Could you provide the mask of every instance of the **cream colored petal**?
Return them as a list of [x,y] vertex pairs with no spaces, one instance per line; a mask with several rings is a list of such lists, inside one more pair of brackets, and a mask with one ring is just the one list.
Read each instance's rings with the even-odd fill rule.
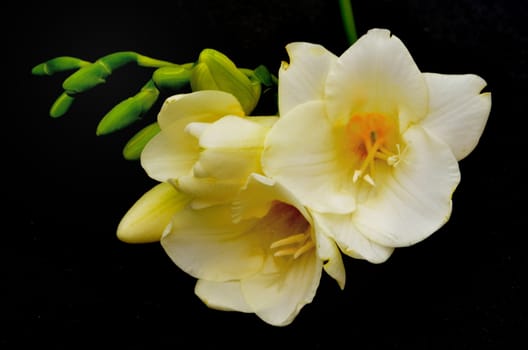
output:
[[201,148],[247,148],[262,147],[265,136],[273,124],[277,119],[277,117],[258,117],[244,118],[233,116],[225,116],[209,125],[200,135],[199,141]]
[[349,165],[344,164],[335,140],[334,130],[325,115],[324,102],[316,101],[303,104],[291,110],[286,117],[280,117],[268,134],[262,158],[262,164],[265,175],[274,179],[281,183],[293,193],[303,205],[321,212],[329,212],[346,213],[354,210],[355,204],[350,185],[352,181],[349,172]]
[[429,73],[423,73],[429,89],[429,114],[422,124],[425,128],[448,144],[458,160],[463,159],[475,148],[484,130],[491,108],[491,93],[480,93],[486,85],[485,81],[478,76],[472,74],[458,75],[449,75]]
[[261,247],[260,238],[248,230],[255,224],[250,219],[234,225],[231,220],[231,206],[217,206],[199,210],[194,210],[189,207],[179,212],[174,216],[170,226],[165,232],[161,240],[161,245],[176,265],[189,274],[196,278],[214,281],[226,281],[246,277],[254,273],[261,268],[263,261],[263,253]]
[[323,261],[323,269],[334,279],[335,279],[341,289],[344,289],[346,280],[346,273],[341,254],[335,242],[325,234],[316,221],[314,221],[315,229],[317,253],[318,257]]
[[354,223],[355,214],[330,214],[312,213],[315,223],[321,226],[321,231],[326,233],[326,235],[336,242],[343,253],[353,258],[366,260],[372,263],[381,263],[387,260],[393,252],[394,248],[381,245],[369,239],[358,230]]
[[315,254],[304,254],[296,259],[291,261],[287,268],[277,269],[271,256],[266,263],[266,267],[258,274],[249,278],[243,279],[241,282],[242,292],[245,300],[250,307],[261,319],[270,324],[276,326],[284,326],[290,324],[298,314],[304,305],[308,304],[313,300],[320,281],[322,268],[321,261],[317,258]]
[[148,142],[141,154],[141,165],[149,176],[154,179],[161,182],[166,182],[170,180],[190,173],[194,164],[198,159],[200,149],[198,145],[198,141],[192,136],[184,132],[180,125],[176,123],[162,130]]
[[237,99],[232,95],[223,91],[211,90],[203,90],[190,93],[174,95],[166,99],[158,115],[158,123],[162,130],[175,122],[180,124],[182,130],[189,122],[210,122],[226,115],[232,115],[245,116],[244,112]]
[[197,162],[193,167],[194,175],[201,178],[206,177],[211,177],[222,180],[239,181],[242,185],[245,181],[248,175],[252,172],[257,172],[261,170],[260,162],[261,148],[248,148],[244,149],[228,148],[218,148],[216,149],[207,149],[201,152],[200,157]]
[[167,183],[160,183],[144,194],[127,212],[121,220],[117,229],[117,236],[121,241],[129,243],[142,243],[155,242],[159,241],[165,228],[170,222],[173,215],[184,208],[189,201],[189,197],[179,192],[171,185]]
[[373,191],[367,200],[359,206],[354,214],[354,222],[358,230],[370,239],[382,245],[395,247],[408,246],[423,240],[440,228],[449,219],[451,212],[451,197],[460,180],[460,174],[457,161],[448,145],[433,135],[428,134],[426,130],[418,126],[410,127],[403,137],[408,146],[402,160],[389,176],[385,177],[383,183],[377,182],[377,191]]
[[283,62],[279,71],[279,79],[280,83],[278,87],[279,99],[279,110],[282,117],[294,107],[305,102],[313,100],[319,100],[324,98],[324,86],[329,68],[337,58],[335,55],[320,45],[302,42],[295,42],[287,45],[286,48],[290,59],[290,63]]
[[198,280],[195,287],[195,294],[210,308],[225,311],[236,311],[240,312],[251,313],[252,311],[245,301],[242,294],[240,283],[239,281],[216,282],[204,280]]
[[396,36],[390,34],[389,30],[373,29],[361,37],[347,50],[341,55],[329,72],[326,87],[326,99],[328,103],[329,117],[335,120],[346,120],[352,113],[369,112],[374,112],[398,117],[403,131],[411,122],[415,122],[425,117],[428,106],[428,95],[427,86],[423,77],[406,47]]
[[190,206],[195,209],[199,209],[209,207],[214,205],[230,203],[239,191],[243,183],[237,179],[236,181],[221,181],[211,178],[199,178],[192,176],[183,176],[174,181],[174,185],[182,192],[187,194],[192,197]]

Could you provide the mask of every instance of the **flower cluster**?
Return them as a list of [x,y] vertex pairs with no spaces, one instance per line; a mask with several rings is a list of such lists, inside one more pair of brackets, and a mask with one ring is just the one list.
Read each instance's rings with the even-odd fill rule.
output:
[[[281,65],[278,75],[278,114],[269,116],[249,115],[254,107],[254,96],[261,92],[250,88],[240,89],[236,79],[232,80],[235,88],[204,88],[171,96],[165,100],[157,119],[157,130],[142,149],[140,156],[141,164],[148,176],[160,182],[136,202],[121,220],[117,234],[122,241],[134,243],[159,242],[177,266],[197,279],[195,294],[211,308],[252,313],[271,325],[283,326],[292,322],[304,306],[312,301],[324,271],[344,289],[345,283],[343,256],[379,263],[386,261],[395,248],[416,244],[435,232],[449,219],[452,208],[452,195],[460,180],[459,162],[475,148],[484,129],[491,108],[491,94],[481,92],[487,83],[474,74],[450,75],[421,72],[403,43],[386,29],[371,29],[338,57],[316,43],[296,42],[286,46],[290,61]],[[207,80],[208,68],[200,77]]]

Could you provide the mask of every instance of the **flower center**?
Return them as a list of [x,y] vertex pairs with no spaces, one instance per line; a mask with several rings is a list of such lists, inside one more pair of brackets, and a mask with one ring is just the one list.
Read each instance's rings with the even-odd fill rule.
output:
[[353,178],[354,183],[361,179],[373,186],[376,184],[374,180],[376,171],[376,162],[380,160],[391,166],[395,167],[399,164],[402,154],[399,131],[398,119],[377,113],[359,113],[351,116],[345,128],[346,146],[347,150],[352,153],[354,160],[357,165],[354,169]]
[[266,216],[273,222],[271,229],[275,239],[269,247],[274,251],[273,255],[276,257],[292,257],[296,259],[307,252],[311,251],[315,246],[311,236],[311,225],[301,213],[294,206],[278,201],[273,203],[271,208]]

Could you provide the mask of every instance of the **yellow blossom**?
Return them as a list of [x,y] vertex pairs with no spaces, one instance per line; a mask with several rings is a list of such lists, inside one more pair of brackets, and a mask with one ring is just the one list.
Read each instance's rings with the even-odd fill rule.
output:
[[266,175],[281,183],[309,208],[315,220],[347,255],[379,263],[387,259],[395,247],[412,245],[428,237],[449,219],[452,207],[451,197],[460,180],[458,162],[474,149],[482,133],[490,111],[491,95],[480,91],[487,85],[482,78],[472,74],[454,75],[421,73],[404,44],[387,30],[372,29],[338,57],[319,45],[299,42],[287,45],[291,64],[284,63],[279,73],[279,109],[281,117],[268,134],[263,157],[263,168]]
[[260,157],[266,134],[277,118],[273,116],[246,117],[240,104],[234,96],[222,91],[205,90],[186,94],[175,95],[166,100],[158,116],[160,131],[146,145],[141,154],[141,163],[149,176],[161,182],[169,182],[182,192],[191,196],[193,207],[204,207],[228,201],[233,198],[245,183],[250,173],[261,172]]
[[288,191],[270,179],[257,174],[251,174],[247,184],[233,202],[195,210],[190,206],[175,214],[161,240],[162,246],[178,267],[198,279],[195,290],[196,294],[211,308],[253,313],[269,324],[280,326],[290,324],[302,308],[313,300],[320,280],[324,261],[324,268],[343,288],[345,281],[345,274],[340,254],[335,244],[324,235],[320,234],[310,215]]

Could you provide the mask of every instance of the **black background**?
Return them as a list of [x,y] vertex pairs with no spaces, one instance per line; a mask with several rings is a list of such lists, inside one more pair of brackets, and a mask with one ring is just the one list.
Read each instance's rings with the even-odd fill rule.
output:
[[161,2],[39,4],[15,3],[3,15],[2,114],[2,228],[0,272],[0,348],[11,349],[35,345],[47,348],[175,349],[180,348],[285,348],[326,349],[331,345],[353,349],[509,349],[526,347],[527,309],[526,206],[526,145],[528,36],[525,25],[528,18],[527,1],[387,1],[352,1],[359,35],[374,27],[388,28],[404,42],[422,71],[478,74],[488,82],[487,91],[492,91],[492,112],[476,151],[460,162],[462,181],[455,193],[452,219],[431,237],[414,246],[397,250],[387,262],[377,265],[346,258],[347,284],[342,292],[328,276],[324,276],[313,303],[306,306],[290,327],[270,327],[253,315],[210,310],[193,294],[194,279],[177,268],[157,244],[132,245],[118,241],[114,233],[121,217],[140,195],[154,184],[136,162],[124,160],[120,151],[127,140],[142,126],[154,120],[159,104],[138,125],[107,136],[95,136],[96,123],[114,104],[138,91],[150,76],[153,70],[131,65],[116,71],[106,83],[80,96],[64,118],[51,119],[47,111],[60,92],[66,73],[44,78],[30,75],[32,65],[63,54],[92,60],[115,51],[132,50],[151,57],[182,63],[194,61],[203,48],[210,47],[225,53],[240,66],[252,68],[263,63],[276,73],[281,60],[288,60],[284,46],[291,41],[307,41],[321,44],[338,55],[348,47],[336,1],[181,1]]

